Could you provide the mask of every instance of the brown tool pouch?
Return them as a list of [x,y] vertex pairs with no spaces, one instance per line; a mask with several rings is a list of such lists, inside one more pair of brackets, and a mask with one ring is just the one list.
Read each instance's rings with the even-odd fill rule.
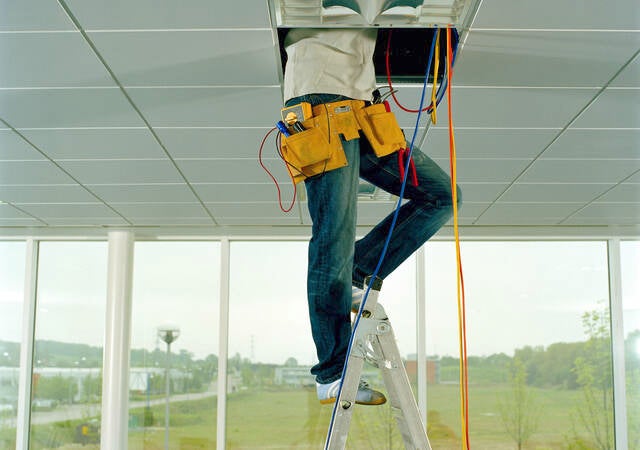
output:
[[364,101],[354,100],[348,100],[323,104],[313,107],[313,117],[302,122],[305,131],[294,133],[290,136],[282,136],[281,146],[282,154],[290,169],[295,183],[302,181],[306,178],[348,165],[341,141],[341,136],[347,141],[359,138],[361,129],[378,158],[387,155],[406,147],[404,136],[393,114],[386,111],[384,104],[377,104],[366,107]]

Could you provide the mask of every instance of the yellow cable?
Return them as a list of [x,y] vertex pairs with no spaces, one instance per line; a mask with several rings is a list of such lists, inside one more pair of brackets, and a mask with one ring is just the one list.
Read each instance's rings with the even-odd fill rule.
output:
[[432,95],[431,100],[432,110],[431,115],[432,123],[435,124],[437,123],[437,116],[436,112],[437,104],[436,96],[437,90],[437,83],[440,57],[439,53],[440,43],[440,29],[436,29],[435,58],[434,64],[433,79]]
[[457,176],[456,153],[453,120],[452,122],[451,91],[451,81],[452,71],[451,60],[452,56],[451,51],[451,29],[447,28],[447,35],[448,87],[447,85],[449,131],[450,145],[451,179],[453,210],[454,231],[456,254],[456,279],[457,295],[460,362],[459,366],[460,372],[460,402],[461,424],[462,446],[463,450],[469,449],[468,428],[468,388],[466,354],[466,334],[464,298],[464,288],[462,274],[462,266],[460,249],[458,215],[457,194]]

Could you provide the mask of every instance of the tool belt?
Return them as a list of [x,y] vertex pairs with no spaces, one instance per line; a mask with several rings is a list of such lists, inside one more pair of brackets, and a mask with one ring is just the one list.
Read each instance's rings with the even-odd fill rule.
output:
[[317,105],[312,108],[312,117],[302,121],[303,131],[293,133],[289,136],[282,135],[281,146],[282,155],[290,169],[293,180],[297,183],[309,177],[348,165],[340,136],[347,141],[358,138],[361,132],[370,144],[375,154],[379,157],[386,156],[406,147],[405,137],[393,113],[389,111],[384,103],[375,104],[368,106],[362,100],[346,100]]

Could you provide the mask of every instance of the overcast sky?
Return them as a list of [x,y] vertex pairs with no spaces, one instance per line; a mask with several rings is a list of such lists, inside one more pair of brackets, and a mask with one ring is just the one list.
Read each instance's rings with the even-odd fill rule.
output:
[[[462,247],[466,293],[468,350],[470,355],[486,355],[498,352],[512,354],[514,349],[527,345],[548,345],[555,342],[584,340],[581,316],[584,312],[604,308],[608,298],[606,247],[605,242],[467,242]],[[230,291],[229,355],[239,354],[255,361],[281,364],[289,357],[294,357],[302,364],[314,364],[315,352],[309,329],[305,290],[307,242],[232,242]],[[186,349],[199,357],[219,353],[219,244],[210,242],[136,242],[134,270],[132,348],[165,348],[155,335],[158,325],[174,323],[182,333],[172,349]],[[36,338],[102,346],[104,337],[107,242],[45,242],[41,244]],[[433,242],[426,246],[427,288],[427,353],[456,356],[458,352],[457,310],[455,292],[455,262],[452,242]],[[24,242],[0,242],[0,340],[20,341],[23,294]],[[380,299],[389,314],[403,355],[415,352],[415,259],[411,258],[385,281]],[[625,333],[640,328],[640,242],[623,242],[622,254]]]

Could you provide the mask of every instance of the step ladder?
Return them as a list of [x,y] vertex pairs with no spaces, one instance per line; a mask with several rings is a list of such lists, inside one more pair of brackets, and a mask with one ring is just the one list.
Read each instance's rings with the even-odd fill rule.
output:
[[[407,450],[432,450],[412,392],[405,368],[399,353],[393,329],[383,307],[377,301],[383,280],[377,277],[373,282],[365,303],[361,310],[361,316],[357,324],[350,351],[347,357],[347,366],[332,418],[325,445],[325,450],[341,450],[345,448],[363,364],[367,361],[381,370],[387,393],[387,397]],[[365,282],[365,293],[370,281],[369,277]]]

